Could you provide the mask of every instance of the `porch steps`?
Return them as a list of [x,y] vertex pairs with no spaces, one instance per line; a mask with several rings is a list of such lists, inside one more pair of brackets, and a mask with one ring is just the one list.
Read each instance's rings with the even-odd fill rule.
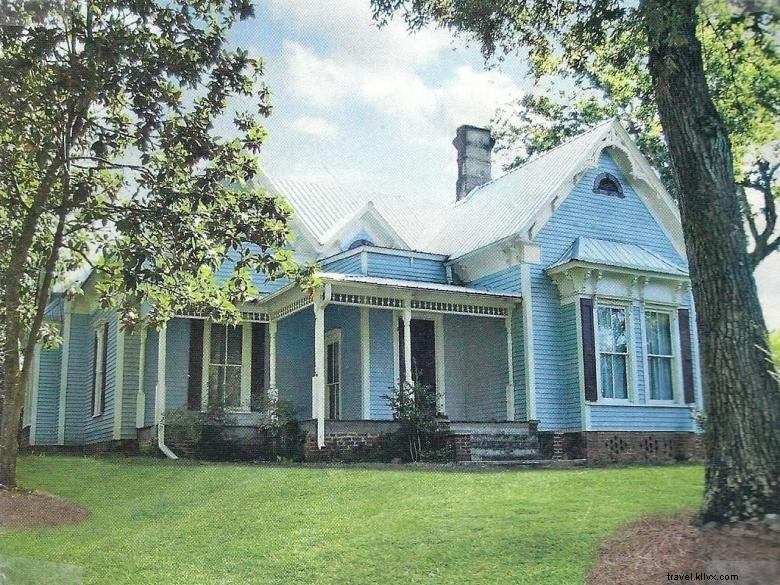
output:
[[528,425],[521,423],[482,423],[451,425],[451,431],[460,435],[469,435],[469,450],[471,462],[480,463],[514,463],[528,461],[540,461],[541,457],[537,436],[529,430]]
[[502,461],[498,460],[488,461],[460,461],[459,464],[464,466],[489,468],[494,467],[519,468],[535,468],[562,469],[583,466],[587,465],[587,459],[581,459],[560,460],[546,459],[529,459],[527,460],[514,460]]

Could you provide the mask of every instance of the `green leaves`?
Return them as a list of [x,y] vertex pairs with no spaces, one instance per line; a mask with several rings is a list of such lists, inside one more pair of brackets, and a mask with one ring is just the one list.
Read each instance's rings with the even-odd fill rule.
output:
[[[224,321],[237,318],[236,305],[257,294],[251,280],[257,272],[310,284],[313,267],[298,267],[284,247],[289,237],[289,206],[252,186],[258,167],[257,155],[268,134],[259,120],[270,112],[269,91],[261,79],[263,62],[227,45],[227,35],[233,23],[253,15],[252,3],[246,0],[184,2],[92,0],[84,3],[68,3],[65,12],[51,12],[42,23],[0,28],[0,170],[0,216],[9,232],[1,234],[3,268],[14,253],[26,256],[24,274],[2,274],[0,286],[11,277],[23,283],[24,322],[32,328],[36,300],[50,292],[38,290],[39,272],[52,252],[54,227],[63,213],[67,225],[54,273],[61,284],[69,272],[89,266],[97,270],[96,288],[102,305],[120,307],[127,327],[144,318],[156,325],[178,312],[194,307]],[[224,139],[214,131],[214,120],[226,116],[230,97],[240,96],[256,110],[235,113],[234,127]],[[29,250],[13,249],[23,230],[32,223],[35,234]],[[232,265],[236,270],[220,283],[214,276]]]

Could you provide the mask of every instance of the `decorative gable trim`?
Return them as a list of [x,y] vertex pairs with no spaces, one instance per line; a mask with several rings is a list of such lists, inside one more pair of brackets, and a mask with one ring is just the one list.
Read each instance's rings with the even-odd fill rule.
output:
[[586,173],[598,167],[602,151],[608,149],[627,180],[645,204],[649,211],[681,257],[686,257],[684,238],[679,211],[675,202],[645,157],[619,122],[613,120],[606,132],[582,156],[567,180],[563,180],[558,188],[552,193],[536,215],[520,233],[529,239],[533,239],[541,230]]
[[338,249],[350,232],[359,232],[361,228],[369,232],[372,237],[381,240],[389,247],[410,250],[410,246],[390,224],[372,202],[368,201],[364,206],[351,216],[322,236],[321,249],[324,251]]

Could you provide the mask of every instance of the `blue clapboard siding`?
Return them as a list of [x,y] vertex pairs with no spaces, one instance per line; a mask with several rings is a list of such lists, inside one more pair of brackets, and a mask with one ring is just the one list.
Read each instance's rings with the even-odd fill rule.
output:
[[60,377],[62,349],[58,347],[53,349],[40,349],[38,367],[36,428],[35,443],[39,445],[48,445],[57,444],[58,436]]
[[444,321],[444,343],[446,411],[451,420],[485,421],[506,420],[506,387],[508,382],[505,323],[503,319],[484,318],[454,315],[446,315]]
[[576,414],[581,422],[582,406],[579,382],[579,346],[578,342],[577,317],[578,303],[569,303],[561,307],[561,326],[562,334],[561,359],[563,368],[560,374],[562,393],[568,403],[576,404]]
[[523,311],[521,306],[517,305],[513,311],[512,322],[513,361],[514,371],[515,401],[515,420],[528,420],[526,382],[524,328],[523,321]]
[[[189,369],[190,320],[182,318],[175,318],[168,322],[167,326],[166,349],[166,411],[186,408],[187,404]],[[145,426],[154,425],[157,375],[159,332],[150,328],[147,332],[144,381],[145,403]],[[133,405],[135,402],[135,391],[130,391],[133,396]]]
[[389,310],[371,309],[369,317],[370,331],[370,419],[392,419],[392,413],[389,405],[383,396],[387,395],[395,384],[394,375],[394,359],[393,324],[394,312]]
[[367,275],[372,276],[405,280],[447,283],[446,272],[443,260],[437,260],[394,255],[372,251],[367,253]]
[[166,362],[166,410],[182,409],[187,407],[189,372],[190,319],[175,318],[167,323]]
[[362,274],[362,268],[361,255],[357,253],[354,255],[328,262],[327,260],[322,263],[322,269],[329,272],[336,272],[344,274]]
[[501,292],[508,292],[519,293],[521,290],[521,270],[519,265],[509,267],[495,273],[481,277],[465,284],[469,287]]
[[682,406],[678,407],[637,405],[626,406],[588,405],[590,412],[591,430],[637,431],[642,430],[673,431],[693,431],[694,427],[689,408]]
[[71,326],[65,416],[65,445],[76,445],[83,444],[86,418],[91,415],[92,367],[93,340],[94,332],[92,328],[90,315],[73,314],[71,318]]
[[312,378],[314,374],[314,317],[313,312],[309,307],[279,321],[277,331],[277,384],[279,391],[279,399],[291,402],[295,406],[298,417],[303,418],[311,418],[311,398]]
[[[597,168],[588,171],[534,239],[541,247],[542,256],[541,264],[531,266],[531,285],[533,297],[533,309],[537,405],[537,413],[541,430],[578,429],[581,423],[579,399],[562,384],[560,378],[565,365],[560,349],[565,341],[557,287],[543,271],[546,267],[556,262],[577,236],[636,242],[679,266],[685,264],[664,232],[608,154],[603,153]],[[608,171],[619,179],[624,188],[625,198],[609,197],[592,191],[595,176]]]
[[156,397],[158,342],[159,338],[159,334],[156,330],[150,329],[147,332],[144,380],[145,403],[144,414],[144,423],[146,427],[155,424],[155,403]]
[[[274,281],[269,281],[264,273],[252,273],[251,278],[253,284],[261,295],[269,294],[281,288],[290,282],[286,279],[281,279]],[[228,260],[215,272],[215,276],[217,283],[222,284],[234,273],[234,264],[231,258],[238,258],[237,252],[230,252],[228,255]],[[254,244],[248,244],[247,247],[255,253],[259,252],[259,247]]]
[[[87,407],[84,413],[84,444],[109,441],[113,439],[113,427],[116,385],[116,344],[118,325],[118,314],[113,311],[98,311],[92,315],[90,320],[91,334],[86,348],[89,353],[90,373],[89,385],[86,393]],[[105,369],[106,377],[105,404],[101,415],[93,417],[91,412],[92,374],[95,368],[92,336],[99,323],[105,321],[108,325],[108,340]]]
[[[341,329],[341,415],[343,419],[362,419],[362,380],[361,357],[360,322],[360,308],[334,305],[325,308],[325,322],[326,332],[333,329]],[[313,337],[307,342],[313,346]]]

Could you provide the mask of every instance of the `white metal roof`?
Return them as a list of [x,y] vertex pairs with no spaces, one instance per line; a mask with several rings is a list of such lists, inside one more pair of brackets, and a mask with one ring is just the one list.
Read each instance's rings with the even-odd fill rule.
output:
[[580,261],[594,264],[615,266],[644,271],[687,276],[688,272],[683,268],[671,263],[654,253],[636,244],[582,237],[577,237],[559,260],[548,268],[552,269],[561,266],[573,261]]
[[423,201],[411,196],[402,197],[375,193],[358,193],[337,184],[316,184],[286,179],[267,179],[271,188],[290,202],[298,219],[320,245],[350,222],[357,220],[370,201],[372,206],[410,249],[446,255],[453,259],[516,234],[523,234],[541,220],[552,203],[562,193],[568,194],[580,172],[597,164],[599,154],[607,146],[619,146],[633,178],[650,186],[646,193],[640,193],[678,250],[684,255],[683,239],[677,208],[652,169],[617,121],[609,120],[540,155],[531,161],[475,189],[462,201],[438,204]]

